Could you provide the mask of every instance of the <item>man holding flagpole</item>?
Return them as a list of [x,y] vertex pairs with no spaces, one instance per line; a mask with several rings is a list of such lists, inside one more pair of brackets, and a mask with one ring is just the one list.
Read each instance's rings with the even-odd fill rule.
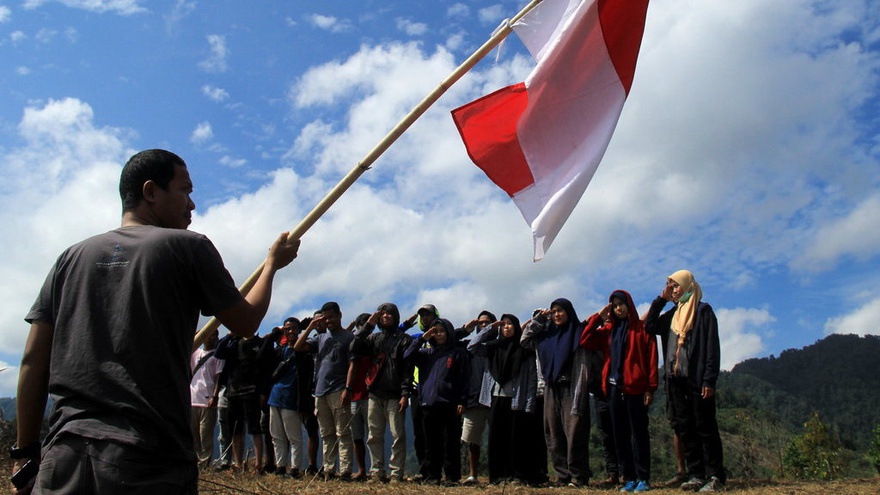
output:
[[[199,314],[214,315],[235,334],[249,337],[256,332],[269,306],[275,273],[295,259],[300,242],[283,233],[272,244],[262,271],[248,296],[240,294],[214,245],[204,235],[187,231],[195,205],[190,197],[193,187],[185,162],[172,152],[155,149],[134,154],[121,171],[120,188],[123,210],[121,227],[78,243],[60,255],[25,320],[31,325],[22,360],[17,395],[17,445],[10,452],[15,461],[13,480],[20,493],[28,493],[33,482],[28,474],[39,470],[32,493],[197,494],[197,468],[189,425],[189,362]],[[54,401],[49,432],[41,448],[39,434],[48,393]]]

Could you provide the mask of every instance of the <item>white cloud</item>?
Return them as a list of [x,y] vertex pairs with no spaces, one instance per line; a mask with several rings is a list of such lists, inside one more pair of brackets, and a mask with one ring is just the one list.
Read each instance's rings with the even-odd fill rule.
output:
[[170,30],[175,28],[178,24],[195,10],[198,2],[186,0],[175,0],[174,6],[170,12],[165,15],[166,28]]
[[[90,105],[75,99],[69,98],[34,104],[26,108],[17,130],[23,146],[0,151],[0,173],[4,178],[4,187],[0,193],[0,229],[17,235],[0,237],[0,249],[5,254],[0,269],[0,277],[16,283],[0,286],[0,295],[11,310],[0,313],[0,325],[8,330],[0,334],[0,352],[17,353],[23,348],[28,326],[22,319],[33,301],[51,265],[63,249],[86,237],[118,226],[120,216],[118,190],[119,170],[128,153],[123,144],[126,133],[118,129],[97,126]],[[1,395],[10,394],[10,389],[3,389]],[[21,239],[39,240],[25,243]]]
[[861,336],[870,335],[880,335],[880,328],[877,323],[880,319],[880,298],[876,298],[868,302],[849,314],[828,319],[825,324],[825,334],[856,334]]
[[17,75],[23,76],[27,76],[28,75],[32,72],[31,69],[25,66],[18,66],[15,71]]
[[200,122],[193,131],[190,137],[190,142],[197,145],[202,145],[209,142],[213,139],[213,130],[211,124],[208,122]]
[[451,17],[464,18],[468,17],[470,14],[470,8],[465,4],[461,3],[457,3],[450,6],[447,10],[447,16]]
[[877,256],[880,251],[880,230],[878,222],[880,218],[880,194],[874,194],[858,204],[844,216],[819,226],[806,250],[795,257],[791,264],[793,268],[806,271],[822,271],[834,267],[840,258],[851,257],[861,260],[867,260]]
[[503,5],[495,4],[478,10],[478,18],[482,24],[496,24],[508,16],[508,14],[512,15]]
[[721,343],[722,369],[729,370],[735,365],[744,360],[758,356],[766,349],[765,339],[773,335],[773,324],[776,320],[767,309],[753,309],[741,308],[727,309],[721,308],[716,310]]
[[228,52],[225,37],[221,35],[211,34],[206,37],[210,48],[210,55],[205,59],[199,63],[199,67],[206,72],[215,73],[220,73],[225,72],[228,68],[227,62]]
[[49,44],[58,33],[56,30],[45,28],[40,28],[34,36],[36,41],[42,44]]
[[410,36],[420,36],[426,33],[428,30],[427,24],[419,22],[415,22],[409,19],[399,18],[395,20],[397,29]]
[[238,168],[243,166],[247,164],[247,160],[242,158],[237,158],[231,157],[225,154],[220,160],[220,164],[227,167],[232,168]]
[[[101,13],[109,12],[121,15],[130,15],[145,12],[148,10],[141,6],[139,0],[53,0],[59,3],[68,7],[78,9]],[[32,9],[37,8],[52,0],[26,0],[24,4],[25,8]]]
[[334,33],[346,32],[352,29],[351,21],[346,20],[342,20],[335,17],[318,14],[307,15],[308,22],[314,26],[327,31]]
[[211,100],[217,102],[223,102],[229,98],[229,93],[224,89],[210,85],[202,85],[202,93]]
[[19,30],[17,30],[10,33],[10,39],[13,43],[17,43],[23,40],[27,37],[25,33]]
[[11,9],[10,9],[4,5],[0,5],[0,23],[4,23],[9,21],[11,18]]

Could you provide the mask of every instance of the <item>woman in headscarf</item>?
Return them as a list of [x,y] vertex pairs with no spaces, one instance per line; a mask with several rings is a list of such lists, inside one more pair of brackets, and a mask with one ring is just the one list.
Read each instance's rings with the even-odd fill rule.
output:
[[579,342],[583,327],[569,299],[561,298],[553,301],[549,309],[536,310],[533,319],[526,323],[521,341],[524,348],[536,350],[542,375],[545,381],[544,428],[546,441],[557,477],[556,484],[577,487],[586,486],[591,476],[588,445],[590,428],[589,389],[593,382],[598,383],[601,367],[601,357],[599,353],[581,348]]
[[[720,343],[716,316],[710,305],[702,301],[702,290],[690,271],[680,270],[669,276],[662,292],[652,303],[645,321],[646,331],[661,337],[668,399],[667,412],[671,425],[683,442],[689,480],[681,485],[682,490],[714,491],[721,488],[726,481],[726,474],[723,464],[723,452],[716,419],[715,390],[720,368]],[[671,301],[676,305],[672,309],[661,315],[666,304]]]
[[426,331],[411,343],[405,353],[406,360],[418,367],[421,381],[418,398],[423,413],[421,426],[425,440],[425,483],[441,484],[441,474],[445,471],[447,484],[457,485],[461,476],[460,444],[461,432],[461,415],[467,402],[470,366],[468,352],[456,343],[453,326],[447,319],[436,318]]
[[533,430],[541,428],[541,411],[536,411],[537,381],[535,351],[524,349],[520,344],[522,329],[518,318],[511,314],[504,314],[499,321],[495,322],[486,330],[473,339],[467,349],[476,355],[487,357],[489,371],[495,382],[492,392],[492,402],[489,419],[488,456],[489,483],[513,482],[527,484],[536,484],[541,481],[537,468],[539,461],[536,455],[536,449],[545,447],[535,445]]
[[604,359],[602,378],[602,391],[608,399],[616,458],[625,483],[621,491],[632,492],[650,491],[650,445],[648,409],[653,401],[653,393],[658,386],[657,355],[656,337],[646,332],[630,294],[622,290],[616,290],[609,296],[609,304],[588,319],[581,338],[581,347],[603,351]]

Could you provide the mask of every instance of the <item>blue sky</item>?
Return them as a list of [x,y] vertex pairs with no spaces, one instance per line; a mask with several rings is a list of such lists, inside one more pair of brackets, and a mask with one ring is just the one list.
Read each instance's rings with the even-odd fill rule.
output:
[[[558,297],[569,297],[583,318],[599,309],[612,289],[627,288],[642,309],[659,293],[667,276],[680,268],[692,269],[720,320],[724,366],[812,343],[830,333],[880,334],[880,189],[880,4],[866,1],[652,0],[633,88],[605,158],[585,195],[542,262],[533,263],[531,233],[513,203],[469,161],[448,111],[481,95],[525,78],[533,63],[513,36],[464,78],[397,142],[304,237],[300,257],[276,279],[275,297],[262,333],[289,315],[305,316],[326,300],[339,300],[346,320],[385,301],[396,301],[406,315],[428,301],[458,325],[485,309],[525,316]],[[116,191],[120,166],[136,150],[163,146],[186,159],[195,183],[196,214],[192,227],[215,241],[236,281],[241,282],[256,268],[278,231],[291,229],[405,114],[490,35],[503,18],[513,16],[526,1],[214,2],[114,0],[0,0],[0,267],[0,324],[0,396],[12,395],[28,325],[22,321],[55,257],[69,244],[118,226],[120,209]]]

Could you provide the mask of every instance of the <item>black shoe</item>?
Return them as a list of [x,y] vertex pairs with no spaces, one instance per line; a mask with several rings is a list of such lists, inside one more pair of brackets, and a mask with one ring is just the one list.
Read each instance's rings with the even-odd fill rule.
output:
[[301,477],[301,473],[299,469],[294,467],[295,468],[291,468],[289,475],[290,477],[294,479],[298,479]]
[[319,469],[316,467],[318,466],[310,465],[305,469],[305,474],[309,476],[313,476],[317,474],[319,474]]

